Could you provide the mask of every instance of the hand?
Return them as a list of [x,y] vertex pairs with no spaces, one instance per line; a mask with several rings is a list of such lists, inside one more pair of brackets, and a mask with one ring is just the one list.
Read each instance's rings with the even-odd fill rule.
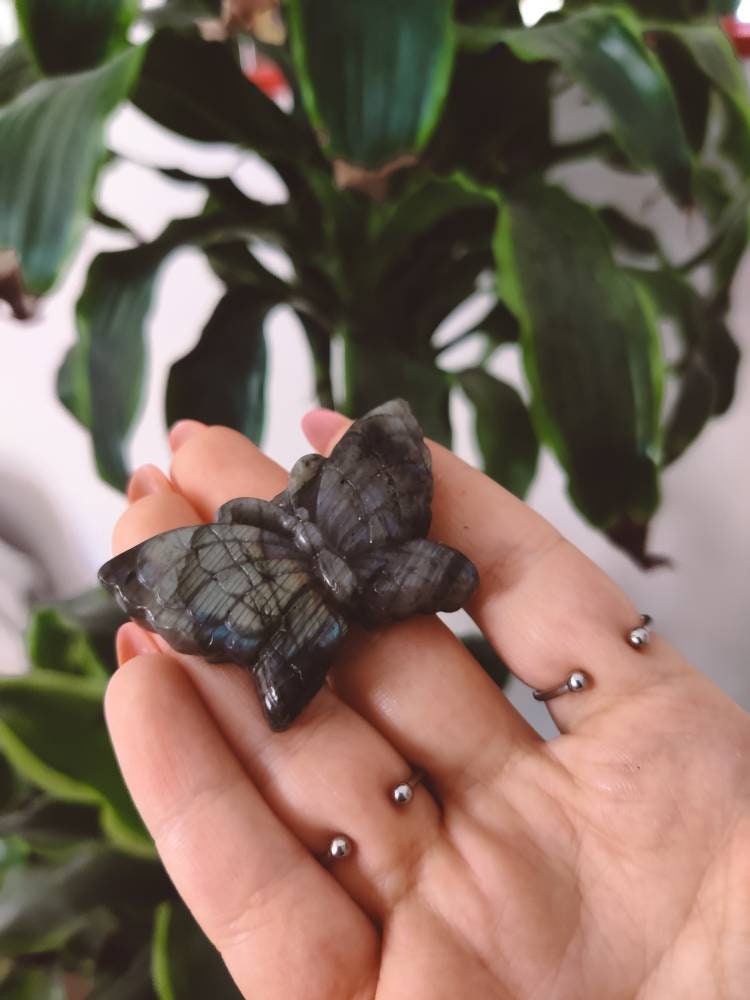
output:
[[[480,571],[481,585],[469,611],[516,675],[533,688],[556,687],[577,666],[595,679],[590,689],[548,703],[562,736],[542,742],[445,626],[432,617],[349,638],[325,688],[289,732],[269,733],[246,671],[180,656],[131,623],[119,634],[120,669],[109,686],[106,714],[125,779],[178,889],[228,966],[241,991],[251,1000],[501,1000],[747,999],[750,985],[750,718],[684,661],[657,633],[641,653],[624,640],[639,612],[608,578],[521,502],[441,448],[433,447],[436,486],[432,535],[469,555]],[[161,531],[209,519],[226,499],[246,495],[269,497],[284,487],[285,473],[236,432],[184,422],[174,430],[171,482],[150,466],[138,471],[130,488],[131,505],[114,532],[117,552]],[[306,419],[312,445],[326,452],[347,425],[343,417],[319,410]],[[406,807],[395,807],[388,791],[419,766],[428,776]],[[336,832],[346,833],[356,845],[352,855],[325,868],[318,859]]]

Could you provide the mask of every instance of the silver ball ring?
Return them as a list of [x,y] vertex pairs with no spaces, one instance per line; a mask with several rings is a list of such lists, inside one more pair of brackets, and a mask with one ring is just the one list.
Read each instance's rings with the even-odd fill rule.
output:
[[567,693],[573,693],[582,691],[589,686],[589,680],[587,676],[583,671],[578,670],[572,672],[563,684],[553,689],[543,690],[533,690],[533,698],[538,701],[546,702]]
[[414,789],[423,779],[424,776],[422,771],[414,771],[407,781],[395,785],[391,790],[390,797],[394,804],[401,806],[408,804],[412,800],[414,793]]
[[336,834],[331,840],[324,858],[324,863],[341,860],[349,856],[352,852],[353,848],[353,844],[350,838],[343,834]]
[[630,631],[627,638],[628,643],[635,649],[639,650],[644,648],[650,641],[650,630],[653,620],[649,614],[643,613],[641,616],[641,624]]

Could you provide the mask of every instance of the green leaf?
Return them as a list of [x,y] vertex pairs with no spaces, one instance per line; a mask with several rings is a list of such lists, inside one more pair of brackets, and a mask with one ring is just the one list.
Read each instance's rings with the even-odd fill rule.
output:
[[12,836],[18,837],[36,853],[43,853],[67,848],[85,841],[93,841],[101,834],[96,809],[83,804],[57,801],[37,792],[29,802],[12,812],[0,814],[0,837],[4,838]]
[[102,679],[34,669],[30,674],[0,679],[0,748],[19,772],[35,785],[63,801],[95,804],[100,808],[102,827],[115,844],[125,850],[143,856],[153,856],[153,845],[134,807],[120,775],[104,722],[102,703],[105,685]]
[[606,528],[627,515],[645,524],[658,505],[659,418],[663,370],[658,354],[658,336],[644,295],[614,261],[605,230],[592,210],[578,203],[562,191],[534,181],[515,190],[502,212],[496,243],[502,296],[521,322],[524,361],[533,392],[532,412],[538,433],[554,450],[567,473],[570,494],[578,509],[595,525]]
[[715,388],[715,381],[701,356],[697,354],[680,375],[679,393],[667,423],[665,431],[663,464],[668,465],[682,455],[698,436],[714,412]]
[[180,419],[189,418],[212,424],[221,424],[238,430],[257,443],[261,440],[265,419],[265,397],[267,361],[264,328],[266,317],[277,301],[255,287],[241,285],[229,289],[216,307],[195,348],[172,366],[167,386],[166,411],[168,426]]
[[134,103],[158,123],[189,138],[200,141],[236,143],[254,150],[266,158],[277,158],[294,162],[317,161],[319,155],[311,132],[301,128],[243,74],[228,44],[204,41],[197,33],[164,29],[156,34],[149,44],[138,85],[133,96]]
[[331,0],[289,0],[288,11],[294,60],[307,111],[315,126],[322,131],[327,155],[375,169],[400,156],[417,152],[423,147],[435,125],[448,87],[454,52],[454,34],[451,16],[452,0],[382,0],[377,5],[365,0],[350,0],[345,5]]
[[[35,665],[44,669],[65,669],[77,673],[100,675],[102,670],[110,675],[116,668],[114,641],[116,631],[127,619],[112,597],[99,586],[74,597],[45,604],[35,609],[28,634],[30,656]],[[37,626],[37,615],[41,616],[41,623]]]
[[77,934],[97,923],[105,932],[116,925],[116,915],[126,917],[140,910],[152,908],[171,894],[171,887],[160,865],[130,857],[97,845],[84,845],[71,858],[60,862],[28,865],[10,870],[3,880],[0,913],[0,952],[9,955],[31,954],[57,950]]
[[[665,42],[672,40],[680,45],[706,83],[716,88],[724,100],[729,118],[726,136],[722,147],[732,156],[745,175],[750,169],[750,97],[740,61],[724,31],[717,25],[701,24],[657,23],[652,26],[659,45],[659,51],[663,53]],[[692,89],[694,94],[698,86],[694,84]]]
[[444,109],[425,154],[425,160],[440,173],[463,169],[484,183],[496,184],[509,175],[525,175],[545,164],[551,154],[551,67],[545,63],[530,64],[520,59],[506,46],[498,46],[486,52],[458,50]]
[[[258,222],[249,211],[247,222],[236,207],[233,211],[216,210],[200,216],[173,221],[156,241],[132,249],[98,255],[91,266],[84,291],[77,305],[78,341],[68,354],[58,376],[58,395],[70,412],[91,431],[98,470],[106,481],[123,490],[129,476],[122,448],[140,405],[146,356],[144,328],[160,266],[178,246],[189,244],[205,246],[241,236],[247,239],[255,232]],[[258,266],[260,278],[266,275],[273,292],[287,287]]]
[[0,111],[0,247],[12,248],[18,256],[26,289],[33,294],[41,294],[50,288],[78,243],[89,214],[93,184],[104,154],[103,127],[109,115],[126,96],[140,65],[142,54],[141,50],[130,50],[99,69],[37,83]]
[[687,139],[691,149],[698,154],[703,149],[707,135],[711,108],[711,86],[705,75],[697,68],[693,59],[677,39],[669,35],[660,35],[650,34],[652,48],[656,50],[672,86]]
[[19,40],[0,50],[0,106],[5,105],[23,91],[30,87],[39,80],[39,74],[34,66],[26,46],[23,42]]
[[91,430],[98,471],[104,480],[123,489],[129,476],[122,450],[124,438],[134,419],[140,403],[145,364],[144,324],[151,305],[154,286],[162,258],[155,259],[149,248],[138,247],[134,249],[99,255],[91,265],[84,291],[77,305],[78,341],[68,354],[58,376],[58,393],[63,403],[83,425]]
[[623,150],[638,168],[657,171],[666,187],[680,203],[689,204],[692,200],[692,162],[674,94],[662,67],[643,42],[641,24],[624,8],[601,8],[596,6],[557,22],[520,30],[491,27],[463,28],[461,36],[468,45],[482,48],[501,43],[508,45],[521,58],[532,61],[541,60],[555,62],[609,112],[614,134]]
[[481,635],[460,636],[463,644],[474,657],[482,668],[499,688],[503,688],[508,680],[510,672],[506,664],[502,661],[488,641]]
[[[690,389],[691,411],[697,404],[698,383],[704,372],[710,373],[713,381],[712,415],[722,415],[729,407],[734,397],[740,357],[739,350],[728,329],[723,316],[715,303],[707,302],[683,276],[667,267],[657,270],[630,269],[629,273],[651,299],[654,309],[662,318],[674,321],[685,348],[679,370],[686,372],[692,367],[701,370],[693,374]],[[704,390],[702,396],[705,401],[708,393]]]
[[125,971],[107,975],[108,969],[103,970],[97,969],[98,974],[92,991],[85,1000],[157,1000],[152,981],[151,973],[150,950],[145,948],[138,953]]
[[520,338],[520,331],[518,321],[515,316],[502,301],[498,301],[482,320],[475,324],[473,331],[486,334],[495,345],[518,342]]
[[180,901],[161,904],[156,913],[152,949],[152,974],[158,1000],[190,1000],[194,997],[209,998],[213,1000],[241,1000],[241,995],[233,981],[219,953],[208,940],[189,912]]
[[450,382],[448,376],[436,366],[432,357],[406,355],[389,344],[386,348],[376,342],[349,339],[345,342],[345,371],[347,394],[345,412],[352,417],[358,417],[389,399],[399,397],[408,401],[427,436],[450,448],[451,439],[449,408]]
[[474,368],[458,373],[458,383],[474,408],[476,437],[482,455],[485,473],[520,498],[524,498],[534,478],[538,456],[537,438],[525,404],[515,389],[480,368]]
[[2,981],[2,994],[3,1000],[67,1000],[68,994],[62,970],[54,967],[50,968],[27,968],[19,967],[12,972],[7,980]]
[[41,69],[48,75],[66,74],[90,68],[108,59],[127,44],[127,31],[138,9],[138,0],[16,0],[16,8],[22,31]]
[[652,230],[635,222],[614,206],[605,206],[598,210],[599,217],[604,224],[615,241],[636,254],[652,256],[660,254],[660,248],[656,236]]
[[28,642],[30,657],[35,666],[45,669],[95,677],[105,677],[108,673],[92,645],[86,632],[73,622],[66,619],[55,607],[41,607],[34,612],[28,634]]
[[310,349],[315,377],[315,389],[319,404],[324,407],[335,409],[335,404],[331,376],[331,347],[332,333],[330,329],[315,316],[298,307],[295,311],[304,329]]

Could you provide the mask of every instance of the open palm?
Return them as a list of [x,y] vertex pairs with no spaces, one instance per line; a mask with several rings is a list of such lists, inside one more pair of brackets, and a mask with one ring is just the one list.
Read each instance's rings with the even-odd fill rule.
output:
[[[516,675],[534,687],[555,687],[576,667],[595,681],[585,692],[549,703],[562,736],[544,743],[439,620],[425,617],[349,639],[330,674],[331,682],[287,733],[269,733],[245,670],[177,655],[131,623],[121,630],[118,645],[121,667],[107,691],[107,717],[126,781],[180,893],[220,952],[248,1000],[438,1000],[509,998],[551,1000],[742,998],[750,994],[750,718],[657,637],[643,653],[624,641],[638,612],[611,581],[522,503],[439,447],[432,447],[436,485],[432,537],[464,551],[480,569],[481,585],[469,611]],[[285,473],[236,432],[183,422],[174,431],[171,482],[150,466],[135,474],[130,506],[114,532],[117,552],[163,530],[210,519],[223,501],[243,495],[270,497],[284,486]],[[326,452],[347,425],[343,417],[319,410],[305,424],[313,445]],[[427,775],[408,806],[395,806],[388,792],[418,767]],[[341,831],[356,844],[350,856],[326,866],[319,862],[332,836]]]

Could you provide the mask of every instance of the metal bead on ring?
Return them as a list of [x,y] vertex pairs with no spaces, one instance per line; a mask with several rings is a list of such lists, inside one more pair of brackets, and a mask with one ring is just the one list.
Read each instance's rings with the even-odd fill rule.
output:
[[390,796],[395,805],[406,805],[413,799],[415,786],[421,782],[424,774],[420,771],[415,771],[407,781],[399,783],[391,789]]
[[578,670],[572,672],[563,684],[556,688],[547,690],[533,690],[533,698],[538,701],[546,702],[566,693],[575,693],[585,690],[589,684],[589,680],[587,676],[583,671]]
[[628,643],[635,649],[641,649],[650,642],[650,627],[653,620],[650,615],[645,613],[641,615],[641,624],[630,631],[628,635]]
[[337,834],[331,839],[326,856],[326,859],[330,861],[343,859],[351,854],[353,847],[352,841],[343,834]]

